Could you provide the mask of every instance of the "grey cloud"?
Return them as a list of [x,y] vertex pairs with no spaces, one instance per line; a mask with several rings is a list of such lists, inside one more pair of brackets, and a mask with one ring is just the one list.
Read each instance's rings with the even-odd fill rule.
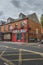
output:
[[28,11],[31,10],[35,11],[39,10],[39,9],[43,11],[43,0],[38,1],[40,0],[13,0],[11,1],[13,5],[25,12],[26,12],[27,9]]
[[40,0],[27,0],[26,3],[32,7],[34,6],[33,10],[36,9],[34,10],[38,9],[42,9],[43,7],[43,0],[38,1]]
[[1,12],[0,10],[0,16],[4,15],[3,14],[2,10]]
[[[3,3],[0,3],[0,15],[3,16],[2,18],[4,19],[5,18],[9,16],[14,16],[15,17],[18,16],[18,13],[22,12],[25,13],[27,15],[36,12],[38,14],[38,16],[40,16],[40,14],[42,14],[43,13],[43,0],[1,0],[1,2],[3,2]],[[6,1],[9,1],[6,3]],[[6,13],[6,12],[8,12]],[[3,13],[5,13],[3,14]],[[4,16],[6,16],[4,17]],[[4,4],[3,4],[4,3]],[[6,4],[5,3],[6,3]],[[9,6],[8,5],[9,5]],[[7,6],[8,6],[8,7]],[[1,12],[2,11],[2,12]]]
[[20,1],[18,0],[12,0],[11,2],[15,7],[20,8]]
[[34,3],[34,0],[26,0],[27,3],[31,5]]

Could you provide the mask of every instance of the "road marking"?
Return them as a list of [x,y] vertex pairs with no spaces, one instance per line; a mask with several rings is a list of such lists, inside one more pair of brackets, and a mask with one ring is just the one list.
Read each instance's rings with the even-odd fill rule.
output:
[[6,62],[11,65],[14,65],[11,61],[6,59],[1,56],[0,55],[0,59]]
[[[22,61],[28,61],[39,60],[43,60],[43,58],[32,58],[30,59],[22,59]],[[19,61],[19,59],[14,59],[16,60],[9,60],[12,61]]]
[[4,65],[8,65],[10,64],[4,63]]
[[5,48],[3,52],[2,50],[2,53],[0,55],[1,57],[6,51],[6,50]]
[[11,65],[15,65],[9,60],[7,60],[7,59],[2,57],[2,56],[4,53],[5,52],[7,51],[5,50],[3,51],[2,52],[0,55],[0,59],[6,62]]
[[22,65],[22,60],[21,49],[19,51],[19,64],[17,65]]
[[[22,49],[14,48],[8,46],[4,46],[4,47],[14,49],[15,50],[16,49],[20,51],[19,55],[19,59],[12,60],[8,60],[2,57],[1,58],[1,54],[0,57],[1,59],[6,62],[10,64],[11,65],[15,65],[10,61],[19,61],[19,62],[19,65],[22,64],[20,62],[25,61],[26,61],[30,60],[28,61],[33,60],[43,60],[43,58],[36,58],[32,59],[34,58],[30,59],[22,59],[21,56],[21,51],[32,52],[30,53],[37,54],[41,54],[39,55],[43,56],[43,53],[33,51],[29,50]],[[5,51],[3,51],[2,56],[4,52]]]
[[23,59],[23,61],[28,61],[39,60],[43,60],[43,58],[34,58],[36,59],[31,58],[33,59]]
[[[2,56],[10,56],[15,55],[19,55],[19,53],[17,54],[6,54]],[[30,55],[28,54],[34,54],[32,53],[26,53],[21,55],[28,55],[26,54]]]
[[43,55],[43,53],[34,51],[22,49],[24,51],[30,52],[41,55],[42,57]]
[[[22,49],[21,48],[22,51],[31,52],[35,54],[40,54],[43,58],[43,53],[30,50]],[[18,48],[14,48],[6,46],[3,47],[14,49],[20,50]]]
[[3,51],[0,55],[1,56],[7,51]]
[[20,55],[18,54],[6,54],[2,56],[9,56],[16,55]]
[[2,45],[5,46],[3,47],[14,49],[15,50],[19,48],[14,48],[7,46]]

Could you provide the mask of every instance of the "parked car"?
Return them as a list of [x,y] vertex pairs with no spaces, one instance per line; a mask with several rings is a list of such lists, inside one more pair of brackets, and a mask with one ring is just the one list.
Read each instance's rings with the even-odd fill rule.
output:
[[36,42],[36,39],[32,37],[30,39],[29,37],[29,42]]
[[43,43],[43,39],[42,38],[41,43]]
[[40,42],[40,39],[35,38],[31,37],[29,38],[29,42],[36,42],[34,43]]
[[43,43],[43,34],[41,37],[41,43]]

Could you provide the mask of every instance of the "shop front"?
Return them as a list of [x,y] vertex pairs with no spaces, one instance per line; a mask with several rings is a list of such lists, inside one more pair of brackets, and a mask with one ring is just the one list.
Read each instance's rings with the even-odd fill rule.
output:
[[20,30],[14,30],[12,33],[12,41],[15,42],[25,42],[26,40],[26,35],[27,29],[22,29]]
[[12,41],[12,33],[10,32],[5,32],[7,33],[3,33],[3,41]]
[[4,33],[0,32],[0,41],[3,41],[3,34]]

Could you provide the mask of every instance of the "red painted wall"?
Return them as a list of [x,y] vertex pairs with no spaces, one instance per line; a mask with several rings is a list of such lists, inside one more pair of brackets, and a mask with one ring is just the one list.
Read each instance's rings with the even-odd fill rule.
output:
[[16,40],[16,33],[13,33],[12,36],[12,41],[15,42],[24,42],[24,33],[22,33],[22,39],[20,40]]
[[15,42],[16,42],[16,35],[14,34],[12,34],[12,41]]

